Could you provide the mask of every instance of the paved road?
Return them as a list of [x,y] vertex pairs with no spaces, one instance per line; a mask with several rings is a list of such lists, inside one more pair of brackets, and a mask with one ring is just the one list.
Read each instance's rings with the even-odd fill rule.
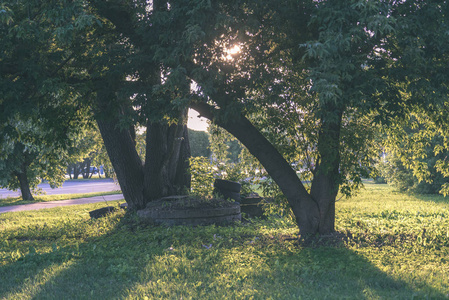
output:
[[119,200],[123,199],[123,194],[116,194],[114,195],[98,196],[96,197],[84,198],[68,200],[54,201],[34,203],[30,204],[18,205],[12,206],[0,207],[0,213],[24,211],[35,210],[64,206],[82,204],[86,204],[100,202],[105,202],[105,207],[108,200],[109,201]]
[[[49,195],[56,194],[62,194],[85,193],[100,192],[109,191],[113,191],[120,190],[119,185],[115,183],[112,179],[95,179],[93,180],[72,180],[64,182],[63,186],[59,188],[52,189],[49,184],[45,183],[40,184],[39,187]],[[4,189],[0,189],[0,198],[15,197],[21,196],[19,191],[15,192]]]

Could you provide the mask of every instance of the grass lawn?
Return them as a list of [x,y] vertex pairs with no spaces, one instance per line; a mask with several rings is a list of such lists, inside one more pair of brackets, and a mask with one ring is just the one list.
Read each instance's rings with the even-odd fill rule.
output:
[[44,195],[34,195],[35,201],[23,200],[22,201],[22,197],[14,197],[0,198],[0,207],[6,206],[17,205],[28,204],[40,202],[57,201],[61,200],[65,200],[85,198],[100,196],[118,194],[122,191],[118,190],[116,191],[103,192],[83,193],[66,194]]
[[89,220],[88,212],[105,204],[93,204],[34,211],[0,214],[0,299],[403,299],[449,299],[449,200],[438,196],[430,197],[404,195],[393,192],[388,186],[368,184],[357,198],[337,201],[336,229],[345,242],[331,246],[300,246],[292,238],[299,233],[294,224],[285,219],[273,218],[225,227],[208,226],[192,228],[147,226],[120,211],[102,219]]

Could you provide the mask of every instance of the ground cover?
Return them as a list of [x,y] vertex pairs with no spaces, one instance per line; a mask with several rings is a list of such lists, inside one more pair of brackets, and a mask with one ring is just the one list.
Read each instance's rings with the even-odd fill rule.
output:
[[34,211],[0,214],[0,299],[208,299],[427,299],[449,299],[449,201],[441,197],[419,197],[395,193],[388,186],[369,184],[356,198],[337,201],[337,233],[330,238],[313,239],[306,243],[298,243],[295,239],[298,233],[296,225],[285,219],[276,217],[224,227],[210,226],[190,228],[186,227],[156,227],[143,224],[119,211],[104,218],[89,220],[89,210],[105,206],[101,203]]
[[100,196],[111,195],[115,194],[119,194],[122,192],[119,190],[115,191],[100,192],[86,193],[63,194],[45,195],[34,195],[34,201],[27,200],[23,200],[22,197],[14,197],[0,198],[0,207],[7,206],[27,204],[42,202],[56,201],[65,200],[85,198]]

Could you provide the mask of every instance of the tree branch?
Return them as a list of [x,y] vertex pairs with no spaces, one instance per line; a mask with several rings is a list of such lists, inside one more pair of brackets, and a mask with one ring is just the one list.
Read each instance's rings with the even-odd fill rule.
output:
[[[229,132],[233,135],[256,157],[279,186],[289,202],[296,198],[305,199],[309,199],[310,196],[294,170],[284,158],[277,150],[243,114],[238,118],[222,120],[223,119],[214,117],[220,110],[211,106],[203,102],[194,102],[189,106],[198,112],[202,116],[208,119]],[[293,208],[296,203],[290,203]]]

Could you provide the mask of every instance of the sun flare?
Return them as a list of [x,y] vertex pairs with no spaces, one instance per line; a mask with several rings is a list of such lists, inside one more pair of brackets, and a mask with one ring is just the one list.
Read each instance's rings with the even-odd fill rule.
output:
[[226,55],[226,59],[228,60],[232,60],[236,54],[240,53],[241,49],[239,45],[235,45],[225,50]]

